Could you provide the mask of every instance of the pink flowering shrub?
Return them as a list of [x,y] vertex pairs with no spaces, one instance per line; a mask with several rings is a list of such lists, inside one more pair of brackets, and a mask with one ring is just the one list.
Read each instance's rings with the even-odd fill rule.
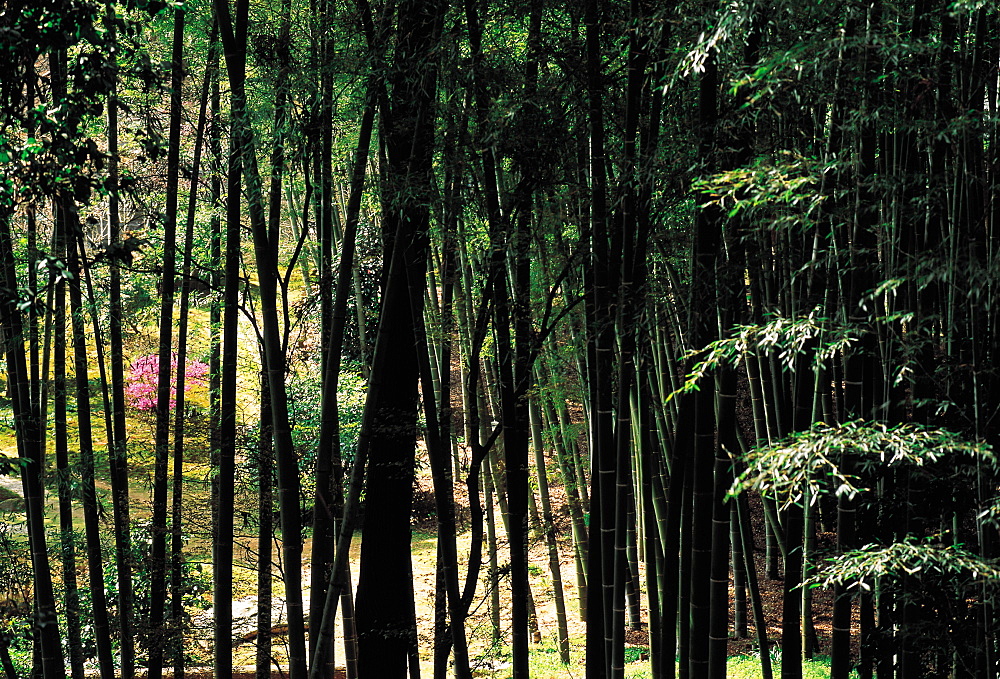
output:
[[[130,372],[126,379],[125,395],[129,405],[139,410],[146,411],[155,410],[157,403],[157,389],[159,362],[159,355],[147,355],[133,361]],[[206,385],[208,381],[209,365],[199,361],[187,361],[185,373],[185,393],[197,385]],[[174,408],[176,404],[177,355],[172,353],[171,362],[171,375],[170,408]]]

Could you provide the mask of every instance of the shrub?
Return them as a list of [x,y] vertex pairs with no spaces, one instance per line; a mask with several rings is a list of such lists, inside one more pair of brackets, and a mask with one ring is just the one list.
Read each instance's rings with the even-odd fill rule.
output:
[[[157,408],[157,397],[159,362],[159,355],[151,354],[137,359],[133,362],[126,383],[125,394],[131,406],[142,411],[151,411]],[[187,361],[185,371],[185,393],[197,385],[206,385],[208,380],[209,366],[201,361]],[[175,381],[171,383],[169,408],[176,407],[176,386]],[[177,375],[177,356],[174,352],[171,357],[171,376]]]

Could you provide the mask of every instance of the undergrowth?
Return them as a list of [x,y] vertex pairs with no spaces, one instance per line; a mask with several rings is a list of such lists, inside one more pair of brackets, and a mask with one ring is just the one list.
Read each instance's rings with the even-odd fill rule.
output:
[[[568,665],[561,662],[555,640],[550,638],[532,649],[529,660],[529,675],[534,679],[581,679],[586,674],[582,640],[574,640],[571,652],[571,661]],[[624,679],[650,679],[652,675],[649,664],[648,648],[640,646],[626,646]],[[731,679],[762,679],[760,657],[755,655],[736,655],[728,659],[726,676]],[[510,654],[502,656],[494,656],[491,663],[484,663],[474,672],[474,676],[495,679],[511,679]],[[803,679],[826,679],[830,672],[830,661],[827,656],[803,661]],[[781,668],[780,659],[772,656],[772,675],[780,678]],[[859,675],[853,671],[850,676],[854,679]]]

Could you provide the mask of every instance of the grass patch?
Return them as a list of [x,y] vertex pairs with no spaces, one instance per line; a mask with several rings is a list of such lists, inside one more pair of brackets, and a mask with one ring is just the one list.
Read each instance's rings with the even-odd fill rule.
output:
[[[760,658],[756,656],[741,655],[729,658],[727,668],[727,677],[738,679],[757,679],[762,677],[760,666]],[[803,665],[803,679],[827,679],[830,675],[830,658],[823,656],[819,656],[811,660],[804,660]],[[772,658],[773,675],[779,678],[781,667],[780,660]],[[853,679],[858,676],[856,671],[852,671],[850,675]]]
[[[583,652],[584,644],[582,639],[574,639],[571,644],[571,661],[568,665],[561,663],[555,639],[545,639],[543,643],[532,648],[529,660],[529,675],[534,679],[578,679],[583,676],[585,665]],[[647,647],[630,646],[625,648],[625,679],[649,679],[651,675]],[[731,679],[761,679],[760,657],[753,655],[730,656],[727,665],[727,676]],[[512,672],[509,666],[510,661],[509,648],[491,657],[489,662],[482,662],[473,676],[495,679],[510,679]],[[827,656],[803,661],[803,679],[827,679],[830,671],[830,661]],[[779,659],[772,658],[773,677],[780,677],[781,664]],[[857,678],[857,671],[852,671],[850,677]]]

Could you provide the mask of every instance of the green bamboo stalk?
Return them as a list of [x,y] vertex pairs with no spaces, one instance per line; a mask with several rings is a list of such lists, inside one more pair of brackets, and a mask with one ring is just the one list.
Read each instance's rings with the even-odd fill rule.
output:
[[554,519],[551,504],[543,443],[541,413],[537,399],[532,399],[529,403],[529,414],[531,418],[531,431],[535,460],[535,471],[538,484],[542,514],[542,529],[548,549],[549,557],[549,564],[556,610],[558,643],[561,661],[567,665],[570,661],[570,645],[565,605],[559,552],[554,527]]

